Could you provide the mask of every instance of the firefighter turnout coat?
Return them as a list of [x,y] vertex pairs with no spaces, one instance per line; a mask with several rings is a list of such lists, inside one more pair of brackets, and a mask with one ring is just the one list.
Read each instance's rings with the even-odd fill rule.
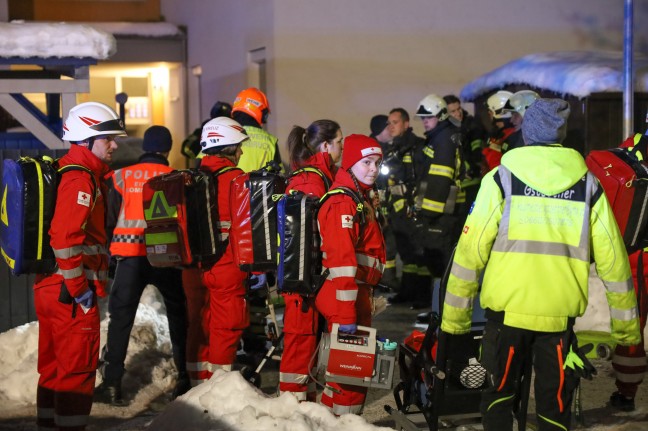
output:
[[587,305],[590,256],[594,257],[598,274],[606,286],[611,315],[611,333],[619,344],[636,344],[639,340],[636,298],[633,289],[627,255],[609,203],[598,181],[587,169],[581,156],[574,150],[556,144],[527,146],[505,154],[500,167],[492,171],[484,178],[474,206],[467,220],[458,244],[448,283],[441,329],[453,335],[470,331],[472,304],[477,297],[479,277],[487,264],[480,296],[482,308],[505,313],[503,325],[535,331],[560,332],[568,329],[568,319],[583,315]]
[[[289,392],[296,396],[299,401],[315,401],[317,393],[315,383],[309,376],[309,366],[317,346],[317,339],[319,314],[316,310],[313,297],[304,297],[298,294],[284,292],[283,296],[286,307],[284,311],[284,348],[280,365],[279,392]],[[328,187],[333,181],[335,167],[329,154],[325,152],[319,152],[308,159],[300,172],[295,174],[288,179],[286,190],[302,192],[320,198],[328,191]]]
[[107,241],[104,225],[106,187],[102,183],[102,179],[109,171],[109,167],[84,146],[72,145],[67,153],[59,161],[59,166],[81,165],[90,169],[94,178],[94,182],[88,172],[77,170],[70,171],[62,175],[58,188],[55,211],[49,232],[58,267],[55,273],[37,275],[34,287],[35,306],[39,324],[38,370],[40,375],[37,392],[38,422],[39,428],[80,429],[87,424],[92,403],[100,340],[99,325],[100,319],[96,300],[91,308],[85,311],[73,300],[91,287],[99,296],[105,296],[108,264]]

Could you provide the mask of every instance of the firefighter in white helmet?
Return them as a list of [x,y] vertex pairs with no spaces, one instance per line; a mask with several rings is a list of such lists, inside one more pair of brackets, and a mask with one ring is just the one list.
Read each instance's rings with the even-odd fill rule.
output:
[[483,151],[485,165],[482,174],[486,173],[500,164],[502,155],[502,150],[511,134],[515,131],[511,124],[511,112],[505,108],[509,98],[514,94],[509,91],[501,90],[490,96],[487,100],[488,113],[491,120],[492,129],[486,145]]
[[[211,266],[203,267],[202,280],[207,289],[206,296],[201,299],[187,293],[188,307],[190,311],[188,337],[190,343],[198,338],[202,326],[208,328],[208,344],[197,351],[205,357],[196,359],[195,369],[188,370],[192,375],[192,383],[198,383],[209,378],[216,369],[231,370],[243,331],[249,324],[249,313],[246,295],[245,281],[248,276],[234,263],[231,245],[229,241],[223,255]],[[219,219],[214,231],[224,242],[228,239],[231,220],[230,211],[230,182],[243,172],[236,166],[243,152],[242,145],[249,138],[242,126],[232,118],[218,117],[209,121],[203,126],[201,138],[201,150],[204,155],[199,170],[212,174],[217,188]],[[201,316],[193,314],[191,310],[202,309]],[[196,302],[202,301],[207,306],[201,307]],[[188,354],[192,351],[190,347]]]
[[49,231],[50,241],[59,268],[54,273],[37,275],[34,286],[34,302],[39,325],[38,371],[40,375],[37,390],[37,424],[39,429],[85,430],[92,405],[100,343],[100,318],[96,296],[105,296],[108,267],[107,238],[105,228],[105,201],[107,190],[102,180],[110,171],[108,164],[112,161],[112,153],[117,149],[116,136],[125,135],[124,124],[112,108],[98,102],[86,102],[73,107],[63,125],[63,139],[71,143],[69,151],[57,162],[59,167],[77,165],[62,175],[59,183],[55,210]]
[[[420,101],[416,114],[422,120],[425,130],[425,143],[416,163],[417,175],[417,193],[415,197],[417,228],[416,226],[417,238],[424,250],[424,261],[433,278],[440,278],[449,260],[453,245],[457,238],[459,227],[459,206],[465,202],[465,192],[459,187],[465,172],[462,160],[461,141],[461,130],[450,122],[446,102],[436,94],[430,94]],[[420,299],[430,309],[432,304],[432,285],[420,286]]]
[[508,137],[507,142],[503,143],[502,152],[504,153],[513,149],[523,147],[524,143],[522,135],[522,125],[525,112],[528,107],[540,97],[535,91],[529,90],[522,90],[511,95],[505,105],[504,110],[510,112],[511,116],[510,121],[514,130]]

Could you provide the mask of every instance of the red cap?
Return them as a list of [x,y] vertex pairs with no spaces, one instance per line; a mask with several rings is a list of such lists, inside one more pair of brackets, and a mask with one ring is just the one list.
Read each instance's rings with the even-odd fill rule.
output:
[[383,156],[382,150],[378,142],[368,136],[357,134],[348,135],[344,140],[344,144],[341,165],[344,170],[348,170],[356,163],[367,156],[376,155]]

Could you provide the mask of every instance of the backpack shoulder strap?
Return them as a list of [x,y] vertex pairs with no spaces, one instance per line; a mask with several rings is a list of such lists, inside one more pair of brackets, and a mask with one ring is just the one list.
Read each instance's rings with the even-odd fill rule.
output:
[[366,223],[364,212],[364,204],[363,200],[359,194],[351,189],[343,186],[339,186],[335,188],[330,190],[320,199],[319,206],[320,206],[330,197],[334,195],[340,194],[344,194],[352,198],[356,204],[356,215],[353,217],[357,220],[362,224]]
[[[57,172],[61,175],[67,172],[72,171],[84,171],[88,173],[91,179],[93,187],[92,195],[96,198],[96,193],[98,189],[98,185],[94,175],[92,171],[88,168],[82,165],[72,164],[61,167],[58,167],[58,159],[56,162]],[[93,204],[94,206],[94,201]]]
[[227,166],[220,169],[213,173],[213,176],[216,177],[227,172],[234,170],[238,170],[242,172],[243,172],[240,168],[233,166]]
[[311,166],[307,166],[298,169],[294,171],[289,175],[288,179],[298,175],[305,172],[309,172],[314,173],[320,176],[324,184],[326,192],[330,189],[331,183],[330,179],[319,169]]

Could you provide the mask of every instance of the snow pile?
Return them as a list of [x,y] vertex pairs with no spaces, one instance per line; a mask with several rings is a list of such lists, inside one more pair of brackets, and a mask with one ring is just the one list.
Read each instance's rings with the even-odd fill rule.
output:
[[357,431],[386,430],[391,428],[381,428],[370,425],[360,416],[349,414],[337,418],[322,405],[309,402],[299,403],[293,395],[286,394],[276,397],[269,397],[249,384],[238,372],[226,372],[219,369],[209,381],[193,389],[172,403],[150,424],[149,428],[160,431],[181,429],[185,431],[213,429],[226,429],[268,431],[308,430],[329,431]]
[[35,23],[18,21],[7,23],[0,23],[0,57],[60,57],[92,58],[100,60],[106,59],[116,52],[116,39],[110,34],[86,25],[59,23]]
[[[564,51],[532,54],[519,58],[483,75],[464,86],[460,94],[462,100],[469,102],[484,94],[511,84],[521,84],[540,89],[550,90],[562,95],[572,95],[580,98],[585,97],[595,92],[619,92],[623,90],[623,54],[618,52]],[[641,56],[635,56],[634,60],[635,80],[636,84],[635,91],[648,91],[648,58]]]

